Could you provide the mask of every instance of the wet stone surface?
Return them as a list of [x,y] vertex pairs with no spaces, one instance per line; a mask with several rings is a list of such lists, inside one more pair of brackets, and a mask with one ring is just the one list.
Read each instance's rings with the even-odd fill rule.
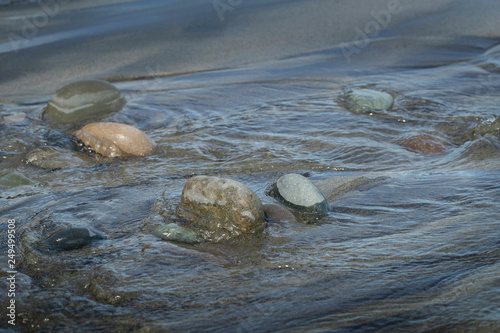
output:
[[386,92],[382,92],[369,89],[359,89],[351,92],[348,96],[347,105],[349,109],[354,112],[367,112],[375,110],[388,110],[393,106],[394,100],[392,96]]
[[189,229],[174,223],[169,223],[171,224],[163,225],[159,226],[154,229],[153,234],[165,240],[170,241],[183,242],[181,243],[193,244],[202,242],[204,239],[193,231]]
[[26,185],[32,185],[35,183],[34,182],[23,175],[17,172],[11,172],[13,173],[8,173],[0,176],[0,186],[11,187],[21,186]]
[[101,117],[113,112],[119,111],[126,102],[121,92],[112,85],[107,82],[100,80],[86,80],[72,83],[58,90],[49,102],[43,114],[43,118],[49,122],[55,124],[73,124]]
[[282,205],[277,203],[269,203],[263,205],[264,210],[267,221],[272,222],[295,222],[298,220],[293,213],[288,209]]
[[178,214],[187,219],[192,226],[207,240],[215,241],[226,240],[244,234],[262,231],[265,218],[261,201],[253,191],[245,185],[233,180],[216,177],[206,176],[196,176],[191,178],[186,182],[182,194],[181,202],[178,208]]
[[70,227],[59,231],[55,233],[40,243],[41,247],[50,250],[74,250],[90,244],[95,241],[99,240],[103,240],[107,238],[105,235],[89,228]]
[[272,196],[276,198],[288,206],[301,212],[316,214],[327,214],[329,210],[329,206],[326,199],[316,186],[307,178],[298,174],[288,174],[279,178],[277,182],[271,186],[269,193]]
[[411,136],[405,138],[400,141],[400,145],[405,148],[409,150],[417,153],[426,154],[430,154],[441,153],[445,152],[448,147],[445,141],[433,136],[424,134],[419,135]]
[[85,151],[92,153],[97,153],[106,157],[136,157],[150,155],[155,145],[145,133],[138,129],[129,125],[119,123],[105,122],[99,123],[92,123],[85,126],[81,129],[74,132],[72,140]]
[[26,163],[36,166],[43,169],[58,169],[72,166],[87,165],[88,162],[78,157],[77,153],[75,152],[55,147],[39,147],[41,148],[36,148],[29,152],[26,157]]

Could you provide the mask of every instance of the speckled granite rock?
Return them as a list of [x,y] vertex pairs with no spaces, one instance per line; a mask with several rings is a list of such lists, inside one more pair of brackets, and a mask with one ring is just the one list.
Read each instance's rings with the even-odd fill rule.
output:
[[197,229],[197,233],[201,234],[205,239],[213,241],[226,240],[247,233],[251,233],[259,231],[263,229],[265,219],[263,207],[261,201],[253,191],[245,185],[233,180],[209,176],[196,176],[191,178],[186,182],[182,194],[181,202],[178,208],[178,213],[189,221],[190,225]]

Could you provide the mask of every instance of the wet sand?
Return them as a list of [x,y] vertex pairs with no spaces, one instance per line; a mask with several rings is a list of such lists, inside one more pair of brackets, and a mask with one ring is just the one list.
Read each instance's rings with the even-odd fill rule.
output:
[[[466,0],[414,1],[409,0],[305,1],[245,1],[229,10],[216,10],[211,1],[164,1],[154,0],[137,2],[123,1],[52,1],[46,6],[35,4],[2,7],[0,13],[0,90],[2,99],[18,101],[45,98],[58,88],[72,81],[84,79],[116,79],[161,75],[178,75],[182,73],[249,66],[291,57],[319,58],[342,74],[398,66],[434,66],[436,61],[430,54],[451,47],[459,52],[451,59],[447,56],[444,61],[460,61],[460,54],[473,52],[492,45],[500,34],[499,9],[495,1],[485,0],[471,2]],[[426,57],[432,58],[434,63],[426,63]]]

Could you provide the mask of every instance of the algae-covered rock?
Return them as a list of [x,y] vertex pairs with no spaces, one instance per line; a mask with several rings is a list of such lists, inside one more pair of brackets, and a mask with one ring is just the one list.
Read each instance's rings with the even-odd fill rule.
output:
[[26,185],[32,185],[35,183],[23,175],[19,173],[15,172],[11,172],[0,176],[0,186],[10,187],[14,187]]
[[261,201],[253,191],[245,185],[233,180],[216,177],[206,176],[196,176],[191,178],[186,182],[182,194],[181,202],[178,209],[178,214],[187,219],[192,226],[207,240],[216,241],[233,238],[242,234],[252,233],[263,229],[265,219],[263,207]]
[[170,241],[174,241],[191,244],[199,243],[203,241],[204,239],[193,231],[187,228],[174,223],[170,223],[170,224],[158,226],[153,232],[153,234],[165,240]]
[[87,120],[94,119],[105,116],[107,114],[118,111],[122,108],[126,101],[121,92],[112,85],[107,82],[100,80],[86,80],[72,83],[58,90],[51,99],[44,111],[43,118],[51,123],[58,124],[73,124]]

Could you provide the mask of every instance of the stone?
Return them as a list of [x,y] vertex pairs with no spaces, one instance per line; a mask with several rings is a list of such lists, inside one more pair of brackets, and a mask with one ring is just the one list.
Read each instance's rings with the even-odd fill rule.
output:
[[142,131],[134,127],[125,124],[108,122],[90,123],[79,130],[73,132],[72,140],[83,149],[91,153],[97,153],[106,157],[142,157],[150,154],[154,148],[154,144],[150,138]]
[[316,186],[307,178],[298,174],[288,174],[279,178],[277,182],[271,186],[270,195],[276,198],[288,206],[301,212],[316,214],[327,214],[329,210],[329,206],[326,199]]
[[325,179],[312,181],[330,204],[331,203],[347,195],[353,195],[357,191],[361,189],[366,189],[372,186],[377,186],[387,178],[385,177],[375,177],[375,178],[356,175],[338,175]]
[[73,124],[103,116],[120,110],[126,102],[121,92],[109,83],[101,80],[85,80],[72,83],[58,90],[50,100],[43,113],[43,119],[54,124]]
[[69,151],[64,150],[56,147],[39,147],[41,148],[36,148],[29,152],[26,157],[26,162],[30,164],[38,167],[44,169],[58,169],[73,166],[77,166],[90,164],[88,162],[78,157],[76,153]]
[[294,214],[284,206],[280,204],[274,203],[264,204],[263,206],[266,218],[267,221],[272,222],[296,222],[297,220]]
[[16,123],[22,122],[26,117],[26,113],[22,112],[18,112],[8,116],[3,117],[3,121],[5,124]]
[[394,102],[393,98],[390,94],[383,92],[373,90],[369,89],[359,89],[351,92],[348,96],[347,105],[348,109],[354,112],[368,112],[376,110],[389,110],[392,106]]
[[0,176],[0,186],[10,187],[14,187],[26,185],[32,185],[35,183],[23,175],[19,173],[15,172],[11,172]]
[[447,146],[446,142],[436,137],[429,135],[424,134],[420,134],[403,138],[399,143],[400,145],[408,150],[418,153],[427,154],[432,154],[441,153],[447,150]]
[[204,239],[193,231],[189,229],[174,223],[170,223],[170,224],[158,226],[153,232],[153,234],[165,240],[170,241],[175,241],[190,244],[201,243]]
[[253,191],[245,185],[230,179],[208,176],[196,176],[189,179],[186,183],[183,190],[180,204],[178,208],[179,215],[187,219],[190,224],[207,240],[214,241],[227,240],[240,235],[258,232],[263,229],[265,219],[264,210],[261,201]]
[[68,228],[64,229],[57,232],[41,242],[43,246],[49,249],[58,250],[73,250],[78,249],[91,243],[94,241],[106,239],[107,237],[99,232],[96,231],[89,228],[73,227]]

